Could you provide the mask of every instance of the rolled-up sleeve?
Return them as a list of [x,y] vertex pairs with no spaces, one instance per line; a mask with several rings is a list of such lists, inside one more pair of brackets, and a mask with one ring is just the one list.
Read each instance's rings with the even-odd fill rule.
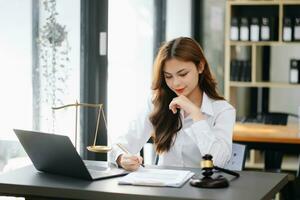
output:
[[235,119],[236,113],[234,107],[228,107],[218,113],[213,119],[212,126],[210,126],[207,120],[203,120],[195,122],[189,127],[185,131],[193,140],[197,145],[201,154],[201,155],[210,154],[213,156],[213,161],[215,166],[223,167],[230,158],[232,149],[232,142],[233,128],[235,123]]

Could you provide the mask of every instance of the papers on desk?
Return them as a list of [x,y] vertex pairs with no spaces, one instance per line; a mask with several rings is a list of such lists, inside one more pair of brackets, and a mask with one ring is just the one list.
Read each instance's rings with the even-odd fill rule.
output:
[[155,186],[180,187],[194,175],[194,173],[190,171],[180,170],[155,169],[149,169],[141,168],[137,171],[133,172],[123,177],[119,180],[119,184],[134,185]]

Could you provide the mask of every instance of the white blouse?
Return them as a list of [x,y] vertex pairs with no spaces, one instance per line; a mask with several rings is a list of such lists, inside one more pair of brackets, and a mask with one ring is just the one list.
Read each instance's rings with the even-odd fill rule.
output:
[[[235,121],[235,109],[230,104],[223,100],[213,100],[203,93],[203,97],[201,111],[207,118],[204,120],[193,122],[192,118],[183,116],[183,112],[181,112],[182,122],[182,129],[177,134],[174,144],[169,151],[159,155],[159,161],[158,165],[189,167],[200,167],[200,162],[204,154],[212,154],[214,165],[221,167],[223,167],[230,158],[231,157],[232,143],[232,134]],[[121,143],[125,147],[133,154],[138,154],[150,137],[153,131],[153,127],[149,119],[149,115],[153,108],[151,101],[149,101],[147,108],[139,115],[134,126],[131,127],[126,134],[118,138],[114,144]],[[113,149],[109,154],[109,160],[114,164],[119,155],[123,153],[121,149],[115,145],[113,145]]]

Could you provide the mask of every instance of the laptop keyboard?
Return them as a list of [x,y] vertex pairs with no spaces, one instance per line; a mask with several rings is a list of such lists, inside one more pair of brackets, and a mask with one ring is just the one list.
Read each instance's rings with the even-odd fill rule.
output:
[[100,171],[104,171],[108,169],[107,168],[95,165],[86,165],[86,167],[90,170]]

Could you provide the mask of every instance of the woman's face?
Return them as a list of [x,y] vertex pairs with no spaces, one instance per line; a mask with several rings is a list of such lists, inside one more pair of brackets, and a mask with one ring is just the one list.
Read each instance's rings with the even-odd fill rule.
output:
[[192,62],[186,62],[175,59],[172,59],[165,62],[165,66],[163,67],[163,71],[164,77],[168,87],[178,95],[176,96],[183,95],[187,97],[191,96],[195,91],[199,91],[198,82],[199,77],[199,73],[202,72],[202,69],[197,68],[195,64]]

